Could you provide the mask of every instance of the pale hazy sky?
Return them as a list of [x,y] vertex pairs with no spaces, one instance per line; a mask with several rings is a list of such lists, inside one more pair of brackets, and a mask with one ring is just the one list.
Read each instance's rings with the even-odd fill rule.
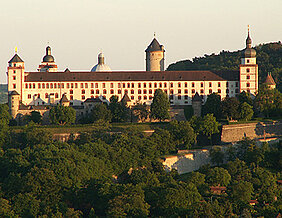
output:
[[181,60],[188,59],[206,54],[217,53],[223,50],[235,51],[244,48],[248,23],[251,27],[251,35],[254,45],[282,40],[282,0],[151,0],[42,0],[0,0],[0,26],[1,30],[0,39],[0,83],[6,83],[6,77],[7,63],[14,54],[14,47],[18,46],[18,53],[25,62],[26,71],[35,71],[42,60],[48,42],[52,49],[52,53],[60,71],[67,67],[71,70],[89,71],[97,62],[97,55],[102,50],[105,55],[105,62],[114,70],[145,70],[145,55],[144,51],[151,41],[155,31],[158,41],[165,46],[166,67],[171,63]]

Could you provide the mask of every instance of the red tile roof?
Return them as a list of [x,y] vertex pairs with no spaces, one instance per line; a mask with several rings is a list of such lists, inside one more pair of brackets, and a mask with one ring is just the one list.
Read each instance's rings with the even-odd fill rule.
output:
[[[26,82],[52,82],[59,81],[63,82],[72,81],[223,81],[230,80],[228,78],[211,71],[154,71],[156,72],[148,71],[124,71],[102,72],[70,72],[27,72],[25,79]],[[232,73],[234,78],[230,81],[237,81],[236,74],[239,75],[237,71]]]

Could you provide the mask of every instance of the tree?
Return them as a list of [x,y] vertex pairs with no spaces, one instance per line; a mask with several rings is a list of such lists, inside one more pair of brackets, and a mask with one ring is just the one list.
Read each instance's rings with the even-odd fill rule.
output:
[[212,115],[214,114],[206,114],[208,115],[204,116],[203,120],[200,125],[201,125],[200,128],[201,132],[205,135],[210,139],[211,144],[212,146],[212,135],[218,133],[219,133],[219,124],[216,120],[216,118]]
[[222,111],[223,115],[228,119],[226,120],[237,120],[239,117],[239,102],[237,98],[233,97],[226,97],[222,102]]
[[157,89],[155,92],[153,100],[151,106],[151,117],[158,120],[163,121],[170,118],[169,111],[170,104],[169,101],[167,94],[160,89]]
[[253,102],[251,98],[250,93],[244,91],[240,93],[240,95],[239,93],[237,97],[240,103],[240,104],[247,103],[250,105],[253,105]]
[[12,118],[9,112],[9,108],[7,104],[0,104],[0,124],[7,125],[9,124],[9,122]]
[[42,122],[42,114],[41,116],[40,112],[36,111],[31,111],[29,115],[25,115],[24,118],[24,123],[28,124],[31,120],[33,122],[39,124]]
[[219,185],[226,186],[230,183],[231,179],[231,177],[227,170],[223,168],[219,167],[216,167],[209,170],[206,176],[206,179],[209,184],[214,186]]
[[111,120],[112,116],[111,112],[107,107],[105,104],[96,104],[93,109],[91,113],[91,118],[92,122],[100,120],[102,120],[106,122],[112,121]]
[[138,120],[141,120],[143,122],[149,117],[150,113],[149,106],[144,103],[145,104],[137,103],[132,109],[134,114],[138,117]]
[[231,188],[231,195],[235,202],[236,201],[241,201],[246,202],[246,203],[250,201],[254,190],[253,187],[252,183],[245,181],[238,181],[233,184]]
[[221,149],[220,147],[217,146],[213,147],[210,151],[210,155],[211,161],[214,165],[215,164],[219,165],[223,163],[224,158],[224,154]]
[[112,122],[126,122],[128,120],[130,113],[130,112],[126,105],[122,102],[118,102],[118,96],[115,95],[110,98],[109,110],[111,111],[112,115]]
[[57,124],[62,125],[75,123],[76,117],[76,111],[71,107],[67,107],[62,105],[58,105],[56,106],[51,108],[49,113],[49,117],[52,124]]
[[282,114],[282,94],[276,89],[270,89],[266,84],[262,84],[259,89],[258,92],[258,93],[255,98],[255,106],[258,111],[262,113],[267,117],[272,116],[278,116]]
[[178,121],[174,120],[170,122],[170,128],[169,126],[170,131],[172,134],[175,142],[178,144],[179,148],[185,149],[189,149],[195,143],[196,139],[196,135],[193,129],[188,121]]
[[246,120],[251,120],[252,117],[254,112],[253,111],[252,107],[253,109],[253,107],[246,102],[245,102],[241,104],[240,107],[240,118],[243,120],[248,121]]
[[212,114],[216,117],[217,121],[218,120],[222,117],[222,106],[221,97],[220,95],[216,93],[211,93],[213,94],[208,95],[207,100],[204,106],[203,107],[203,115]]

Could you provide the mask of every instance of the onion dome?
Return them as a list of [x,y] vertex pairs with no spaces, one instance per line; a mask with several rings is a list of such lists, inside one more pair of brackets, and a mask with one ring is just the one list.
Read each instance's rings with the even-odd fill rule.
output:
[[104,60],[105,60],[104,54],[102,53],[101,52],[98,56],[98,64],[94,66],[91,70],[91,72],[102,72],[111,71],[111,68],[107,65],[106,65]]
[[256,57],[256,52],[255,50],[251,48],[252,41],[250,37],[249,30],[248,28],[248,35],[246,41],[246,48],[247,49],[243,50],[242,55],[243,58],[252,58]]
[[164,51],[164,48],[162,44],[161,46],[155,37],[145,51],[146,52],[160,51]]
[[54,58],[51,54],[51,49],[48,45],[46,48],[46,54],[43,58],[43,62],[54,62]]

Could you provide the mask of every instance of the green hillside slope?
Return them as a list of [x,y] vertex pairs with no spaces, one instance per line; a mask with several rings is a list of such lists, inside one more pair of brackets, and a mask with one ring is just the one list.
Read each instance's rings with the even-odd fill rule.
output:
[[[183,70],[239,70],[240,59],[242,50],[232,52],[226,51],[219,52],[221,54],[216,54],[204,55],[204,57],[196,57],[191,60],[185,60],[174,63],[168,66],[167,70],[171,71],[174,70],[178,71]],[[260,82],[264,82],[268,72],[271,72],[274,79],[277,84],[277,88],[282,92],[282,45],[280,41],[279,42],[263,44],[259,45],[253,48],[257,51],[257,62],[259,66],[259,78]]]

